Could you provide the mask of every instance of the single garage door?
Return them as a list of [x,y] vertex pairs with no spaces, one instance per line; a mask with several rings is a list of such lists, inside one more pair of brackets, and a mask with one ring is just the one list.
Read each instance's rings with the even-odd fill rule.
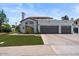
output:
[[71,34],[71,26],[61,26],[61,33],[64,34]]
[[74,28],[73,31],[74,29],[74,33],[78,33],[78,28]]
[[59,31],[58,32],[59,26],[40,26],[40,32],[43,34],[57,34]]

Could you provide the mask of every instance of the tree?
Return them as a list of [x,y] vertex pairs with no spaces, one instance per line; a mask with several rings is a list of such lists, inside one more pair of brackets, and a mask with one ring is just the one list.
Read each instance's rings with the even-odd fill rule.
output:
[[1,11],[0,12],[0,33],[2,29],[1,30],[1,26],[4,22],[7,23],[8,21],[8,17],[7,19],[6,15],[3,10]]
[[65,16],[61,17],[62,20],[69,20],[69,18],[66,14]]
[[12,24],[12,28],[15,28],[17,26],[13,25]]

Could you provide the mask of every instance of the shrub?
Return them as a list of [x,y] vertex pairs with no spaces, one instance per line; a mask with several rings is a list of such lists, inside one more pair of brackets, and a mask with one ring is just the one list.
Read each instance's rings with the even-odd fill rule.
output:
[[2,27],[2,32],[11,32],[11,28],[9,24],[3,24]]

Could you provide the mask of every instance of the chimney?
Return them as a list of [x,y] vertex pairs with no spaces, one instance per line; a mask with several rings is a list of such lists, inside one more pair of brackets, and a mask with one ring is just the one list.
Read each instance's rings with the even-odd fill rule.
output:
[[22,21],[24,19],[25,15],[24,11],[23,13],[22,11]]

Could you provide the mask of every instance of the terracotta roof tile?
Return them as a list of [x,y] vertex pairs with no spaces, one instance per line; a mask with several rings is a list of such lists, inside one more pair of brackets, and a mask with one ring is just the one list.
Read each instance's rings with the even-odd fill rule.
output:
[[33,19],[31,20],[40,19],[54,19],[51,17],[28,17],[20,21],[23,21],[27,19]]

